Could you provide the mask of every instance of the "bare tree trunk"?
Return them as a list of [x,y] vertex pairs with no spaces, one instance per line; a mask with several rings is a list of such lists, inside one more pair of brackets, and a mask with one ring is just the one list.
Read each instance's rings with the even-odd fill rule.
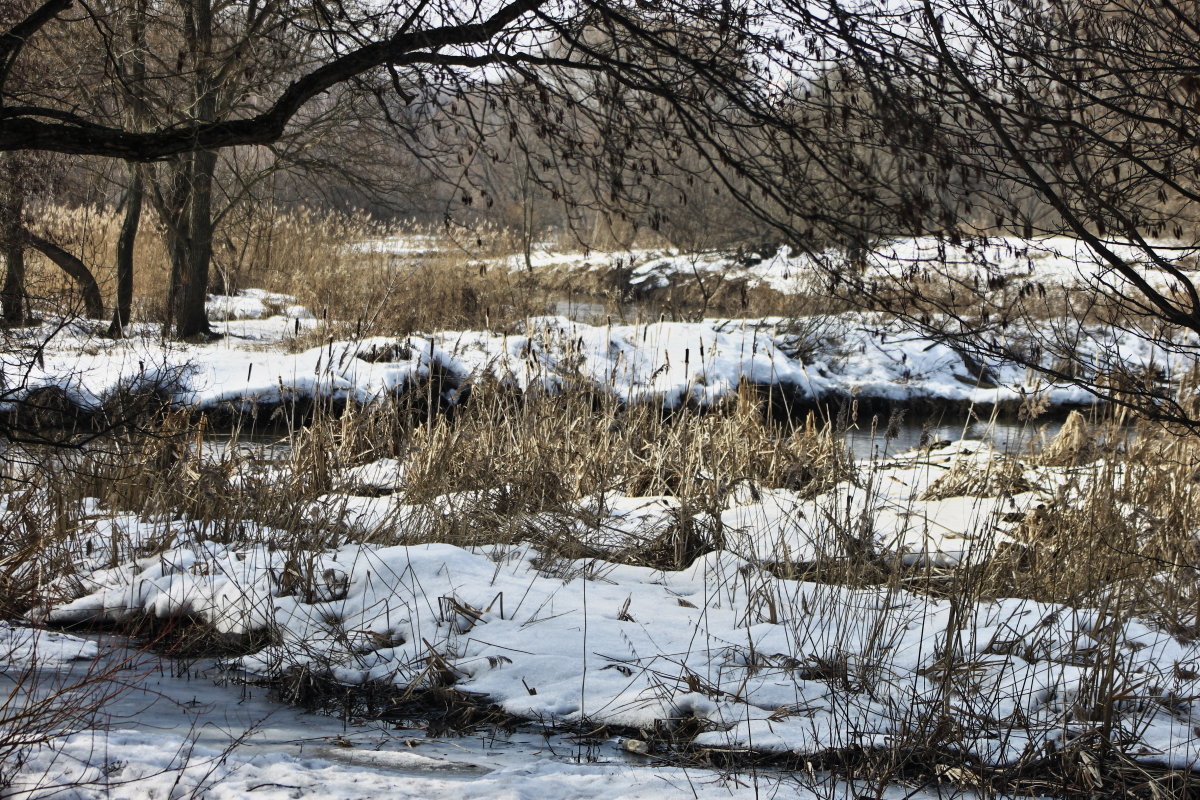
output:
[[140,166],[130,165],[131,181],[126,193],[125,204],[125,214],[117,243],[116,260],[117,285],[114,315],[108,331],[109,336],[115,338],[122,337],[131,320],[134,271],[134,248],[140,225],[144,193],[143,175]]
[[182,174],[176,177],[182,201],[173,206],[174,216],[169,222],[172,265],[169,304],[170,321],[178,339],[212,334],[205,308],[212,251],[213,228],[211,210],[213,177],[217,155],[211,151],[201,151],[186,157],[180,167]]
[[[137,163],[128,163],[129,181],[125,197],[125,212],[116,248],[116,294],[113,317],[106,335],[115,338],[123,337],[131,320],[134,273],[134,249],[140,226],[145,193],[145,171]],[[146,97],[146,23],[149,0],[137,0],[128,18],[128,34],[131,45],[125,61],[120,65],[124,74],[121,84],[128,106],[131,123],[140,128],[145,129],[151,116]]]
[[20,325],[29,322],[28,301],[26,288],[24,250],[26,244],[22,222],[24,192],[21,184],[17,156],[10,153],[5,155],[0,163],[0,235],[0,247],[6,263],[5,279],[0,294],[0,316],[6,325]]
[[98,319],[104,316],[103,300],[95,277],[82,260],[68,252],[58,245],[26,230],[22,230],[26,242],[47,257],[66,273],[78,286],[83,300],[86,314],[89,318]]
[[[178,216],[173,222],[182,235],[176,236],[172,250],[172,292],[170,312],[176,337],[182,339],[198,336],[209,336],[212,332],[205,309],[213,240],[212,195],[218,154],[211,150],[199,150],[182,159],[183,183],[176,186],[185,190],[185,201],[177,205]],[[217,92],[212,71],[213,23],[211,0],[192,0],[188,9],[188,46],[195,63],[195,118],[204,121],[215,121],[217,117]]]

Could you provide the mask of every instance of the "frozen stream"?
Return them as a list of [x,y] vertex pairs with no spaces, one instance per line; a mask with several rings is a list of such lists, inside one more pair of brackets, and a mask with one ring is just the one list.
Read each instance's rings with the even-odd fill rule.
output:
[[[971,421],[949,415],[923,421],[918,416],[914,422],[907,416],[893,431],[896,435],[890,439],[885,436],[887,418],[879,418],[873,432],[870,418],[845,431],[844,437],[855,459],[867,459],[905,452],[922,446],[924,437],[931,441],[957,441],[961,439],[972,439],[990,442],[1003,452],[1021,454],[1031,445],[1036,447],[1053,439],[1062,427],[1062,420],[1057,418],[1028,422],[1011,420]],[[235,438],[227,434],[210,434],[205,438],[206,448],[216,457],[235,447],[244,455],[252,455],[267,461],[286,458],[288,451],[286,434],[243,434]]]
[[[446,779],[472,779],[530,758],[634,765],[614,741],[583,749],[562,736],[544,736],[532,730],[442,739],[427,738],[423,731],[401,729],[383,722],[352,720],[306,712],[271,699],[268,689],[242,682],[213,659],[172,659],[136,649],[125,637],[106,635],[85,637],[99,646],[100,660],[76,659],[54,666],[54,678],[45,680],[44,687],[70,685],[103,671],[112,696],[106,700],[95,725],[109,732],[135,731],[185,741],[219,752],[237,742],[237,757],[252,760],[280,753],[297,758],[318,758],[372,770],[410,774],[436,773]],[[6,690],[15,682],[10,674],[0,673],[0,685]]]
[[[232,681],[211,658],[185,662],[137,651],[122,637],[95,635],[84,641],[59,634],[41,633],[36,657],[16,650],[0,661],[0,687],[10,712],[16,704],[91,680],[88,691],[59,698],[81,713],[42,746],[33,748],[16,772],[0,772],[13,783],[0,796],[9,799],[56,798],[381,798],[580,798],[748,798],[752,797],[857,798],[862,788],[817,774],[763,773],[719,774],[711,770],[674,768],[624,751],[615,739],[582,746],[564,736],[532,730],[441,739],[375,722],[345,722],[335,717],[307,713],[271,700],[266,690]],[[872,798],[933,797],[897,785]],[[82,712],[98,700],[101,708],[92,720]]]
[[896,435],[890,439],[886,436],[887,418],[880,418],[873,432],[869,419],[845,431],[845,439],[855,459],[867,459],[900,453],[917,448],[930,441],[954,442],[963,439],[981,440],[990,443],[1002,452],[1020,456],[1032,446],[1036,448],[1052,440],[1062,428],[1062,420],[1057,418],[1028,422],[1012,420],[974,421],[949,416],[922,421],[919,416],[907,415],[893,431]]

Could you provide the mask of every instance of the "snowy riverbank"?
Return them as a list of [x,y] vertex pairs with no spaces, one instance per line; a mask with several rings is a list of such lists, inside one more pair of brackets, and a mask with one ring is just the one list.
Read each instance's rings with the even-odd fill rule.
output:
[[[927,736],[930,715],[944,714],[953,734],[936,745],[983,765],[1025,767],[1052,752],[1091,741],[1098,690],[1124,686],[1109,723],[1122,731],[1121,750],[1131,759],[1189,769],[1200,757],[1195,704],[1200,678],[1187,665],[1200,661],[1200,644],[1140,621],[1095,609],[1017,599],[947,601],[894,584],[855,587],[780,578],[777,566],[803,562],[843,563],[880,558],[933,567],[983,563],[1006,548],[1035,548],[1047,506],[1080,503],[1092,481],[1111,474],[1102,463],[1058,467],[1025,465],[978,443],[965,442],[862,466],[868,471],[815,496],[746,485],[728,494],[724,511],[697,515],[687,530],[704,532],[706,554],[678,571],[630,565],[630,555],[681,526],[679,505],[670,498],[581,497],[579,513],[533,513],[522,523],[533,541],[539,530],[567,530],[598,557],[563,560],[529,544],[462,547],[446,544],[386,546],[361,542],[416,535],[442,516],[486,508],[488,497],[444,496],[421,506],[400,503],[404,472],[394,461],[346,472],[344,491],[321,497],[312,507],[314,525],[343,532],[340,544],[296,554],[285,532],[241,521],[236,542],[214,540],[185,519],[149,521],[92,507],[78,575],[61,585],[74,598],[43,611],[50,622],[71,624],[192,618],[228,635],[265,634],[269,643],[236,661],[241,670],[277,681],[298,674],[321,676],[339,686],[385,686],[401,693],[446,687],[498,704],[506,713],[559,726],[613,726],[635,737],[680,730],[688,747],[800,754],[901,747],[908,736]],[[1119,509],[1137,525],[1139,510]]]
[[[202,409],[245,410],[311,398],[365,403],[434,381],[442,403],[455,404],[484,377],[519,390],[558,390],[570,386],[608,394],[624,402],[708,406],[734,396],[741,382],[773,389],[794,402],[811,403],[850,397],[899,405],[919,402],[1011,406],[1034,399],[1054,407],[1094,403],[1094,397],[1077,386],[1050,383],[1011,363],[981,361],[941,343],[908,332],[899,324],[874,314],[851,313],[794,319],[721,320],[592,326],[559,317],[532,318],[508,332],[450,331],[407,336],[335,340],[296,351],[295,341],[320,341],[318,323],[297,307],[293,315],[228,320],[218,324],[225,337],[209,344],[169,343],[149,334],[117,342],[98,337],[89,323],[73,322],[54,334],[36,329],[23,333],[24,347],[10,347],[3,357],[10,386],[4,401],[10,404],[51,387],[65,403],[86,415],[127,392],[154,391],[176,403]],[[1167,379],[1192,367],[1179,352],[1163,352],[1144,341],[1099,327],[1079,329],[1077,347],[1081,366],[1098,373],[1120,365],[1135,372],[1158,371]],[[215,308],[231,307],[226,298],[216,298]],[[1025,334],[1013,328],[1013,341],[1023,341]],[[1053,322],[1039,335],[1052,336]]]

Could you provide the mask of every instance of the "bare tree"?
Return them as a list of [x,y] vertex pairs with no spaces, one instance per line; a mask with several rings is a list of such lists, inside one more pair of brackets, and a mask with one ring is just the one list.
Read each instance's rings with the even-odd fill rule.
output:
[[22,325],[29,319],[28,300],[26,286],[24,251],[25,247],[22,226],[25,193],[18,156],[8,152],[3,158],[0,174],[0,242],[6,266],[3,288],[0,292],[0,303],[4,322],[9,325]]
[[[789,2],[778,6],[779,17],[804,35],[806,47],[790,48],[796,125],[780,127],[781,137],[812,155],[807,163],[825,171],[847,155],[844,143],[829,131],[853,125],[855,147],[869,156],[852,169],[867,182],[849,189],[874,204],[890,235],[936,234],[975,253],[978,269],[968,274],[948,266],[935,252],[918,264],[889,263],[883,252],[874,253],[874,277],[860,279],[841,258],[815,258],[829,272],[831,288],[895,313],[972,357],[1022,363],[1049,377],[1162,419],[1196,425],[1195,409],[1177,394],[1183,374],[1166,374],[1167,362],[1189,365],[1200,329],[1200,298],[1193,261],[1200,245],[1193,203],[1200,195],[1200,148],[1195,116],[1199,94],[1196,3],[1090,0],[1062,4],[1032,0],[1000,2],[922,0],[895,7]],[[1064,234],[1081,242],[1096,266],[1078,277],[1079,286],[1047,295],[1046,280],[1035,272],[1002,291],[1003,277],[988,279],[993,267],[964,236],[970,233],[1038,237]],[[816,69],[823,61],[852,68],[858,96],[834,104],[832,124],[817,132],[800,122],[818,113]],[[1149,367],[1129,352],[1149,345],[1164,361]],[[905,184],[895,166],[921,179]]]
[[[1019,316],[1035,321],[1047,311],[1028,294],[989,296],[987,283],[942,271],[943,291],[884,270],[887,281],[861,281],[846,267],[870,257],[873,243],[891,236],[936,233],[955,241],[973,231],[1071,235],[1088,244],[1105,269],[1091,295],[1071,294],[1069,314],[1126,326],[1139,335],[1159,324],[1200,336],[1200,295],[1181,257],[1193,243],[1191,207],[1200,161],[1192,119],[1200,81],[1191,76],[1195,47],[1191,6],[1135,0],[1072,3],[923,0],[899,6],[677,0],[653,6],[591,0],[519,0],[490,7],[418,1],[352,10],[334,3],[215,6],[205,0],[148,6],[163,40],[179,43],[145,67],[158,98],[147,126],[134,125],[79,100],[83,88],[67,76],[32,84],[10,78],[27,50],[87,28],[108,51],[120,38],[94,6],[66,16],[69,0],[46,0],[0,36],[0,150],[44,149],[146,161],[168,159],[172,179],[158,181],[154,202],[168,211],[178,239],[176,329],[181,336],[205,331],[201,299],[211,254],[211,196],[217,149],[279,142],[324,93],[349,82],[363,86],[406,146],[419,156],[437,156],[467,203],[489,202],[468,166],[479,159],[527,157],[524,176],[555,202],[581,202],[618,220],[643,209],[648,224],[665,190],[692,197],[699,187],[750,210],[781,239],[820,253],[832,243],[844,256],[821,260],[833,286],[888,309],[972,352],[1026,361],[1050,375],[1173,418],[1191,420],[1162,385],[1145,383],[1119,356],[1065,370],[1053,366],[1072,349],[1048,339],[1021,351],[1005,333]],[[282,42],[303,44],[298,57],[268,58]],[[1182,240],[1169,250],[1155,242],[1162,235]],[[1115,237],[1132,244],[1135,253],[1112,246]]]

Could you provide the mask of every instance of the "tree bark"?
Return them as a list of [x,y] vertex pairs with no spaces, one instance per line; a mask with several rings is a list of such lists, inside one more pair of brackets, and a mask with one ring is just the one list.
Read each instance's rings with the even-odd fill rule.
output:
[[[169,222],[177,230],[172,249],[172,277],[170,312],[176,338],[183,339],[212,334],[205,308],[213,237],[212,197],[217,155],[213,149],[197,149],[179,160],[180,173],[175,176],[175,218]],[[214,122],[218,115],[218,90],[213,62],[213,10],[211,0],[189,0],[186,10],[187,49],[194,65],[194,118],[201,122]]]
[[24,248],[26,244],[22,222],[24,194],[20,179],[17,156],[9,154],[0,163],[0,244],[0,248],[5,260],[6,268],[3,286],[0,290],[0,315],[5,325],[22,325],[29,321],[28,301],[25,274]]
[[33,233],[22,229],[25,241],[48,258],[71,277],[78,287],[84,303],[85,313],[90,318],[99,319],[104,317],[104,305],[98,284],[94,276],[82,260],[68,252],[58,245]]
[[123,337],[131,319],[134,271],[134,248],[140,225],[143,204],[144,190],[143,178],[141,168],[135,164],[130,166],[131,180],[125,197],[125,214],[117,243],[116,260],[117,285],[113,319],[108,330],[108,336],[115,338]]
[[185,235],[178,237],[172,250],[173,305],[171,310],[175,337],[182,339],[198,336],[206,336],[212,333],[206,311],[207,292],[212,251],[213,226],[211,210],[213,177],[216,164],[216,153],[212,151],[200,151],[187,158],[187,198],[178,222]]
[[210,150],[178,157],[170,169],[169,184],[165,193],[156,194],[156,205],[166,225],[171,268],[167,300],[167,327],[176,338],[206,336],[212,333],[206,314],[207,286],[211,259],[213,226],[211,210],[213,179],[217,155]]
[[[145,170],[138,163],[128,163],[129,182],[124,201],[125,212],[116,248],[116,294],[113,317],[106,335],[114,338],[122,338],[131,321],[134,272],[134,249],[140,226],[145,193]],[[132,8],[127,21],[128,35],[131,46],[118,66],[122,74],[121,86],[128,108],[129,121],[133,127],[144,128],[150,124],[151,114],[146,95],[146,28],[149,0],[138,0]]]

